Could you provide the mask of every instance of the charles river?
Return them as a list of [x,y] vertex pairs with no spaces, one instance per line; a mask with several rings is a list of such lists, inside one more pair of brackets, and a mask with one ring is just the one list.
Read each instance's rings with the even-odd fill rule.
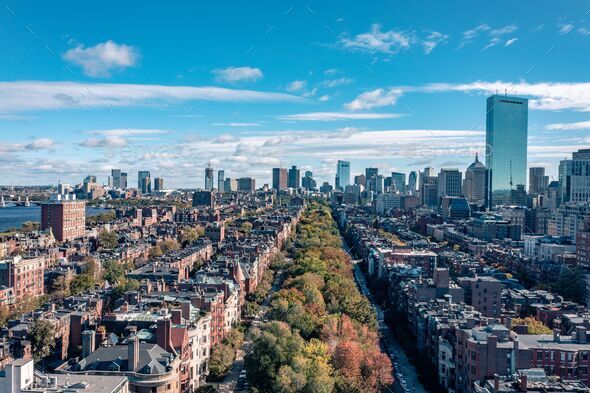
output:
[[[12,228],[20,228],[23,223],[29,221],[40,222],[41,207],[37,205],[33,205],[28,207],[18,207],[7,203],[6,207],[0,208],[0,232],[6,231]],[[87,215],[90,216],[96,215],[106,211],[105,209],[97,208],[87,208]]]

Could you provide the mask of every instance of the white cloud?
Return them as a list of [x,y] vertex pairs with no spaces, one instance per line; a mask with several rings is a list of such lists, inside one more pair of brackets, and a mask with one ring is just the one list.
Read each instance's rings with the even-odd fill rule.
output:
[[565,35],[563,34],[568,34],[575,26],[574,24],[570,23],[567,23],[563,24],[558,24],[558,30],[560,34]]
[[103,138],[90,138],[86,139],[79,144],[80,146],[90,148],[117,148],[127,146],[127,140],[119,136],[107,136]]
[[354,83],[354,79],[345,77],[341,77],[336,79],[326,80],[320,83],[321,86],[324,86],[330,88],[334,88],[339,86],[346,85]]
[[112,70],[128,68],[136,65],[139,58],[139,53],[136,48],[123,44],[118,44],[110,40],[92,47],[85,47],[81,45],[68,50],[64,53],[63,58],[67,61],[82,67],[84,74],[93,77],[106,77],[110,76]]
[[582,27],[578,29],[578,32],[583,35],[590,36],[590,29],[583,27]]
[[328,76],[333,76],[337,74],[338,74],[338,70],[333,68],[331,68],[324,71],[324,74]]
[[[515,24],[508,25],[496,28],[492,28],[490,25],[483,23],[463,32],[463,36],[459,48],[461,48],[468,44],[472,43],[477,38],[481,36],[487,36],[489,39],[488,43],[482,48],[482,51],[490,48],[504,42],[504,36],[516,32],[519,27]],[[508,46],[514,43],[517,39],[513,38],[505,41],[505,46]]]
[[223,69],[217,69],[212,71],[215,75],[215,79],[219,82],[233,83],[240,82],[255,82],[263,77],[263,73],[259,68],[249,67],[228,67]]
[[55,146],[55,142],[51,139],[47,138],[38,138],[24,145],[24,148],[28,150],[39,150],[50,149],[54,147]]
[[388,119],[400,117],[404,115],[393,113],[359,113],[337,112],[313,112],[309,113],[304,113],[278,116],[278,119],[292,121],[328,121],[351,120],[369,120]]
[[386,31],[382,31],[382,26],[378,24],[373,24],[369,32],[359,34],[351,38],[347,37],[342,37],[338,43],[346,49],[374,54],[377,53],[382,53],[391,55],[410,48],[415,41],[414,35],[409,32],[390,30]]
[[413,91],[424,92],[438,92],[455,91],[469,93],[493,94],[496,92],[502,92],[507,91],[510,95],[526,96],[530,97],[529,105],[530,109],[537,110],[573,110],[586,112],[590,112],[590,82],[543,82],[530,84],[523,81],[518,83],[505,82],[501,81],[490,82],[484,81],[477,81],[472,83],[462,84],[455,84],[441,83],[433,84],[417,87],[403,87],[397,88],[403,92],[409,92]]
[[426,39],[422,43],[425,54],[429,54],[438,46],[444,44],[448,41],[449,36],[440,32],[432,31],[428,33]]
[[507,40],[504,45],[505,46],[509,46],[515,43],[518,39],[517,38],[514,38]]
[[323,95],[318,98],[318,100],[321,102],[326,102],[330,100],[332,98],[328,95]]
[[260,126],[260,124],[255,122],[230,122],[228,123],[213,123],[214,126],[220,126],[239,127],[251,127]]
[[346,109],[355,111],[358,110],[366,110],[374,108],[392,105],[396,103],[397,99],[402,92],[398,90],[380,89],[365,92],[356,97],[353,101],[344,105]]
[[302,100],[302,98],[282,93],[278,93],[215,87],[172,86],[154,85],[62,82],[27,81],[18,81],[14,82],[0,82],[0,113],[42,110],[49,110],[102,107],[118,107],[137,106],[158,103],[165,103],[177,101],[193,101],[197,100],[215,102],[296,102]]
[[590,130],[590,121],[580,121],[582,122],[566,123],[558,123],[550,124],[546,126],[546,130],[586,130],[586,129]]
[[304,80],[295,80],[287,85],[286,90],[293,93],[293,92],[297,92],[301,91],[306,88],[307,84],[308,83]]
[[123,128],[125,129],[117,129],[95,130],[87,131],[88,134],[93,134],[107,136],[126,136],[128,137],[136,135],[143,135],[164,134],[169,132],[169,130],[147,129]]
[[239,138],[231,134],[222,134],[213,140],[212,143],[223,144],[230,143],[234,143],[240,140],[239,139]]

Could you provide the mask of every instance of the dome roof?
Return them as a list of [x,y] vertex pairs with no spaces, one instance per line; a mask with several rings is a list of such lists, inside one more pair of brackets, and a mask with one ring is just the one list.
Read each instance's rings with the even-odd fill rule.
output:
[[472,170],[477,168],[481,168],[485,169],[485,165],[479,161],[478,157],[478,153],[476,153],[475,160],[468,168],[468,170]]

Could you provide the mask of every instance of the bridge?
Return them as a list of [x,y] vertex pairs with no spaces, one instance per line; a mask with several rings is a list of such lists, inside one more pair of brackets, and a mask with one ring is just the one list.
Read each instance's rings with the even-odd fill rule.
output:
[[22,201],[20,196],[18,196],[17,200],[5,200],[4,195],[0,196],[0,208],[7,207],[9,203],[10,204],[14,205],[16,207],[28,207],[37,205],[41,205],[42,201],[30,201],[28,196],[26,196],[25,201]]

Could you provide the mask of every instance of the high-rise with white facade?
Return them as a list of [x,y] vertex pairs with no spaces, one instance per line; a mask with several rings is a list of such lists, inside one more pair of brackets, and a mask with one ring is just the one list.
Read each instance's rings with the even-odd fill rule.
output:
[[572,153],[572,160],[560,160],[559,171],[559,187],[561,202],[586,202],[590,200],[590,149],[582,149]]

